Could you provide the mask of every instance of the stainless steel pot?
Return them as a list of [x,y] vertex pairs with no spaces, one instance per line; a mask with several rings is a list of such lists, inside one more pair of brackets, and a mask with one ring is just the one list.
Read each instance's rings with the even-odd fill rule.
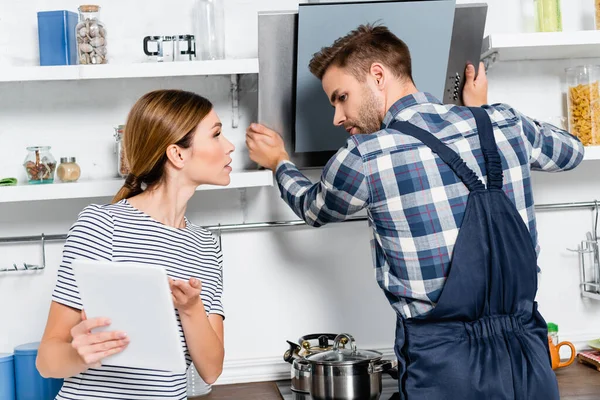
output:
[[[369,350],[358,350],[354,339],[350,334],[340,334],[335,338],[332,350],[311,355],[303,359],[295,359],[296,366],[301,372],[310,374],[310,394],[314,400],[378,400],[382,390],[382,373],[395,367],[398,362],[389,360],[383,360],[380,352]],[[346,340],[350,345],[350,349],[340,348],[341,340]]]

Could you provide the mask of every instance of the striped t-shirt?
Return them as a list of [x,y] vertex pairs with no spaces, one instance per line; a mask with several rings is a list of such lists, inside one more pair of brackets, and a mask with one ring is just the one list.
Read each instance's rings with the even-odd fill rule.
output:
[[[74,258],[151,264],[164,267],[169,277],[187,280],[192,276],[202,281],[201,299],[208,314],[224,315],[221,299],[222,293],[222,254],[218,241],[210,232],[185,220],[186,228],[178,229],[164,225],[123,200],[113,205],[90,205],[83,210],[69,231],[52,300],[76,309],[83,309],[70,264]],[[151,370],[104,365],[99,368],[94,368],[67,379],[56,398],[73,400],[86,399],[186,399],[186,375]],[[181,340],[188,367],[191,361],[178,312],[177,320]]]

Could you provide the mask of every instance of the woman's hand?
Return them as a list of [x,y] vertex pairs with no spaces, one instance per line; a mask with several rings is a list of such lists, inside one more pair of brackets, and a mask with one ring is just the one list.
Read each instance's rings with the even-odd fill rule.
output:
[[91,333],[91,329],[110,325],[110,320],[106,318],[96,318],[88,319],[83,310],[81,316],[82,321],[71,329],[71,334],[72,338],[71,345],[76,351],[87,368],[96,368],[101,366],[101,360],[111,355],[117,354],[125,349],[129,343],[129,339],[126,333],[117,331]]
[[181,312],[185,312],[202,304],[201,301],[200,294],[202,289],[202,285],[199,279],[194,278],[190,278],[189,281],[177,280],[169,278],[169,282],[174,305]]

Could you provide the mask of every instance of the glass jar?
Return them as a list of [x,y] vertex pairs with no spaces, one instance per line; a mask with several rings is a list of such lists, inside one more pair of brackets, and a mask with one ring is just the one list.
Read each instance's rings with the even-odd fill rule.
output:
[[198,373],[196,369],[192,363],[188,369],[187,376],[187,394],[188,398],[193,398],[208,395],[212,389],[211,385],[205,383]]
[[600,66],[590,65],[585,65],[566,69],[567,81],[567,91],[569,129],[570,133],[578,137],[584,145],[600,145],[600,89],[599,85],[600,79]]
[[27,148],[28,153],[24,161],[24,165],[28,178],[29,184],[40,184],[53,183],[54,179],[54,174],[56,166],[56,161],[50,152],[51,146],[33,146]]
[[196,43],[196,56],[202,60],[216,60],[225,58],[224,49],[224,0],[195,0],[194,14],[194,23]]
[[536,31],[541,32],[558,32],[562,31],[562,20],[560,0],[534,0],[535,10],[535,15]]
[[125,125],[119,125],[115,130],[114,136],[116,141],[115,150],[116,155],[117,153],[117,175],[124,178],[129,174],[129,168],[128,168],[123,145],[123,137]]
[[82,5],[78,8],[79,12],[79,22],[76,27],[77,36],[79,64],[107,64],[106,36],[106,30],[104,24],[99,20],[100,10],[100,6],[96,5]]
[[81,170],[79,166],[76,162],[76,157],[61,157],[59,165],[56,172],[57,176],[61,181],[66,183],[71,182],[75,182],[80,178]]
[[597,30],[600,30],[600,0],[594,0],[595,6],[595,26]]

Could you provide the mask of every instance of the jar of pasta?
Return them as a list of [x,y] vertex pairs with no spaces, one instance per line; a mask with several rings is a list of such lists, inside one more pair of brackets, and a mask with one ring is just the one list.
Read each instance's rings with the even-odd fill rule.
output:
[[580,139],[584,145],[600,145],[600,66],[596,65],[585,65],[566,69],[567,80],[568,118],[569,131]]

